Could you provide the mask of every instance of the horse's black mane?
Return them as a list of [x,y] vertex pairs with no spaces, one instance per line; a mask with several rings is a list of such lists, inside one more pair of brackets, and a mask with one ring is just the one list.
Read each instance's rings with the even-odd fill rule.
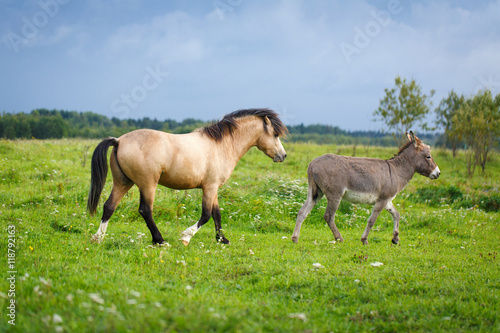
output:
[[221,141],[226,135],[231,135],[238,126],[237,119],[248,116],[257,116],[262,118],[264,122],[264,126],[267,131],[267,125],[264,120],[265,116],[269,119],[276,135],[281,136],[287,135],[288,131],[286,127],[279,118],[277,112],[266,108],[261,109],[250,109],[238,110],[225,115],[222,120],[216,122],[201,129],[202,132],[211,138],[216,141]]

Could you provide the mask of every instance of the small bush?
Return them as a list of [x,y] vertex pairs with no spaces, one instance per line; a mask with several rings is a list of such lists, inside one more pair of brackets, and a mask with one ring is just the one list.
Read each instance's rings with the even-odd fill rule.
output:
[[500,211],[500,195],[496,193],[489,195],[470,196],[465,194],[456,186],[451,185],[449,186],[441,186],[421,188],[417,190],[416,195],[411,197],[414,202],[420,203],[424,203],[431,206],[437,206],[441,204],[448,204],[455,208],[468,208],[477,207],[488,212],[496,212]]
[[432,206],[436,206],[443,203],[452,204],[463,199],[464,195],[458,187],[453,185],[448,186],[441,186],[421,188],[417,190],[416,196],[413,195],[414,201],[428,204]]
[[478,207],[483,210],[489,212],[498,212],[500,209],[500,194],[496,193],[490,196],[481,195],[478,200]]

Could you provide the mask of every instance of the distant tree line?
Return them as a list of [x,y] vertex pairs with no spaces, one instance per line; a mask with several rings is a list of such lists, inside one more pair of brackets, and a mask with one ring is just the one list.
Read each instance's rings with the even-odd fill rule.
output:
[[106,116],[90,112],[82,112],[58,110],[36,109],[28,113],[4,113],[0,115],[0,137],[8,139],[17,139],[21,138],[26,139],[41,139],[74,138],[78,137],[83,138],[101,138],[109,136],[119,136],[130,131],[141,128],[146,128],[160,130],[175,133],[186,133],[191,131],[196,128],[206,125],[206,122],[190,118],[179,122],[170,119],[163,121],[146,117],[141,119],[119,119],[114,117],[110,119]]
[[[117,137],[125,133],[136,129],[145,128],[159,130],[177,134],[190,132],[198,128],[205,126],[210,123],[197,119],[189,118],[179,122],[171,119],[164,120],[152,119],[147,117],[140,119],[125,119],[111,118],[91,112],[82,112],[59,110],[36,109],[28,113],[6,113],[0,114],[0,137],[7,139],[29,139],[86,138],[103,138],[109,136]],[[362,145],[393,146],[394,142],[390,136],[381,132],[371,131],[347,131],[335,126],[315,124],[311,125],[300,124],[288,126],[290,132],[289,141],[294,142],[329,144]]]

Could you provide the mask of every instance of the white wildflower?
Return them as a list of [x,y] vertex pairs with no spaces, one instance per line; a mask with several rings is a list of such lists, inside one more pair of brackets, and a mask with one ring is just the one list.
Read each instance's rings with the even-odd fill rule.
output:
[[53,323],[58,324],[63,322],[63,320],[61,316],[57,314],[54,314],[53,317]]
[[104,304],[104,301],[98,293],[89,293],[88,295],[90,299],[96,303],[100,304]]

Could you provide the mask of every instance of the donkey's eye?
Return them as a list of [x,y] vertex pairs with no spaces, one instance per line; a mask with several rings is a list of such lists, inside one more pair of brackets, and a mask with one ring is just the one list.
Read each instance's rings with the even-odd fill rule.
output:
[[431,158],[431,156],[426,156],[426,159],[430,160]]

